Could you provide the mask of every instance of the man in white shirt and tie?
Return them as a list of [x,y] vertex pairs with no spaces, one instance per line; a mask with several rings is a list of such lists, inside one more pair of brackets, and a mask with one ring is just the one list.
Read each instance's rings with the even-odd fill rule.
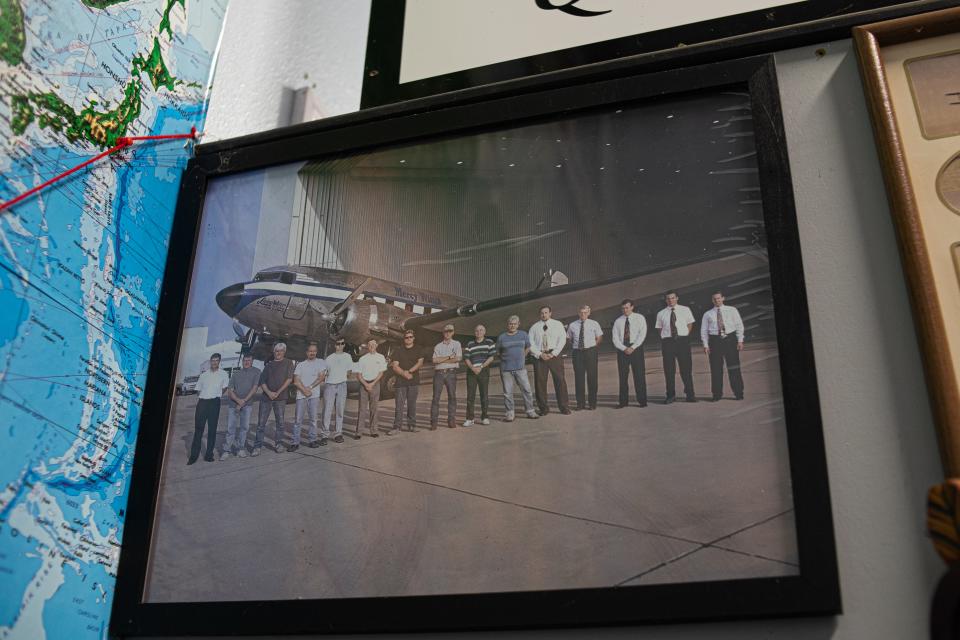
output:
[[[572,357],[575,380],[576,410],[588,409],[592,410],[596,409],[598,385],[598,346],[602,341],[603,332],[598,322],[589,318],[591,311],[590,305],[582,305],[578,311],[579,317],[568,326],[567,337],[572,347]],[[585,386],[588,391],[585,395]]]
[[619,379],[619,400],[616,408],[625,408],[629,403],[629,391],[628,378],[632,370],[637,401],[640,407],[647,407],[647,396],[645,380],[645,364],[643,346],[647,331],[646,319],[641,315],[635,312],[632,300],[626,299],[621,302],[622,315],[615,320],[612,330],[612,341],[617,351],[617,360]]
[[542,306],[540,310],[540,320],[533,325],[528,332],[530,343],[530,353],[534,358],[535,388],[535,398],[539,415],[546,415],[549,411],[546,388],[548,373],[552,377],[560,413],[566,415],[571,413],[561,353],[566,343],[566,332],[561,322],[551,318],[552,312],[550,306]]
[[714,307],[703,315],[701,330],[701,338],[704,349],[709,358],[711,373],[712,401],[719,401],[723,394],[723,366],[725,361],[731,387],[737,400],[743,400],[744,393],[739,354],[743,347],[744,337],[744,327],[740,314],[736,308],[725,305],[722,292],[715,292],[712,297]]
[[665,405],[674,402],[676,395],[675,387],[676,369],[678,364],[687,402],[696,402],[692,373],[692,361],[689,340],[695,321],[693,314],[687,306],[677,304],[679,299],[676,292],[670,291],[665,296],[666,307],[659,312],[656,318],[655,326],[660,332],[663,367],[666,384],[666,392]]

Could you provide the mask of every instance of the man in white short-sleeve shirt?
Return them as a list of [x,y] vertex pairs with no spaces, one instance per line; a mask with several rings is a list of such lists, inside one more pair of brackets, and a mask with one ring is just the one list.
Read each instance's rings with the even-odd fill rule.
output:
[[343,337],[337,337],[334,342],[336,351],[326,356],[326,363],[328,368],[324,388],[324,409],[320,445],[327,445],[327,439],[331,434],[331,419],[335,417],[334,442],[340,443],[344,442],[342,434],[344,410],[347,397],[347,379],[355,364],[349,354],[345,352],[346,343]]
[[229,377],[220,367],[221,356],[218,352],[210,357],[208,370],[201,373],[196,384],[196,389],[198,393],[198,400],[195,412],[195,430],[187,465],[195,464],[199,456],[205,423],[207,427],[207,442],[204,460],[209,462],[213,461],[217,428],[219,417],[222,394],[229,385]]
[[665,295],[666,307],[658,312],[654,326],[660,333],[663,368],[666,384],[666,392],[665,405],[674,402],[676,395],[675,386],[676,370],[678,366],[687,402],[696,402],[692,372],[692,359],[690,349],[690,338],[695,321],[693,314],[688,307],[678,304],[679,300],[678,295],[674,290]]
[[360,358],[355,369],[356,377],[361,385],[359,400],[359,408],[357,428],[355,438],[359,438],[364,426],[368,427],[369,436],[375,438],[379,436],[377,431],[378,421],[378,403],[382,379],[388,368],[386,358],[377,351],[378,345],[376,339],[370,339],[367,343],[367,353]]
[[292,444],[287,447],[287,451],[295,451],[299,446],[303,418],[306,413],[309,423],[307,447],[314,448],[320,446],[317,437],[317,431],[319,404],[323,391],[322,387],[328,367],[324,359],[317,357],[319,347],[313,343],[309,343],[307,350],[306,359],[298,363],[294,370],[294,377],[293,384],[297,388],[295,422],[292,438]]

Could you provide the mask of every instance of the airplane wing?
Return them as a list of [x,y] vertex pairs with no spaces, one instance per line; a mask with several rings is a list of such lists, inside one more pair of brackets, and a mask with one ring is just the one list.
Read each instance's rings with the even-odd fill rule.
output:
[[519,316],[522,329],[528,327],[539,319],[539,309],[544,305],[551,306],[553,318],[566,322],[576,318],[580,305],[589,304],[593,311],[592,316],[603,324],[620,314],[620,301],[625,298],[632,298],[638,310],[646,307],[661,308],[663,294],[672,289],[678,290],[682,300],[689,299],[689,292],[710,287],[721,288],[730,284],[731,278],[769,272],[766,256],[755,254],[738,254],[723,257],[656,268],[628,275],[582,283],[551,287],[526,293],[473,303],[453,309],[407,319],[403,327],[440,332],[445,323],[453,324],[457,335],[472,335],[476,324],[485,324],[490,334],[495,335],[506,325],[506,319],[511,315]]

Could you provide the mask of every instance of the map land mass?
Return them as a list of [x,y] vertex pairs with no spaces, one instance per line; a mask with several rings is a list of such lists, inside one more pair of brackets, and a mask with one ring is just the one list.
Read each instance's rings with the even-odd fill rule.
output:
[[25,36],[23,12],[18,0],[0,0],[0,59],[12,66],[16,66],[21,63],[26,41]]
[[[100,640],[107,636],[145,382],[179,182],[190,153],[180,142],[136,145],[86,167],[6,209],[0,220],[0,439],[0,640]],[[0,0],[0,202],[8,201],[116,145],[120,137],[180,134],[204,127],[207,87],[228,0],[88,0],[51,3]]]
[[97,101],[93,100],[78,114],[54,92],[26,94],[12,97],[13,118],[10,125],[14,133],[21,135],[36,117],[39,128],[50,128],[66,136],[69,141],[85,140],[105,149],[117,145],[117,140],[126,135],[129,126],[141,113],[141,86],[140,74],[146,72],[155,90],[163,87],[172,91],[178,82],[169,72],[163,60],[159,40],[154,38],[151,53],[146,58],[138,54],[132,59],[130,72],[131,78],[124,91],[123,99],[113,110],[97,111]]

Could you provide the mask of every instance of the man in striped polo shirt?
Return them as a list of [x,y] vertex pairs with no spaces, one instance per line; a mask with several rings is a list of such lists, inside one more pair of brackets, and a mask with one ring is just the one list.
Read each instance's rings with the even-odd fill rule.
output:
[[467,368],[467,395],[466,418],[463,426],[468,427],[474,425],[474,411],[476,392],[478,388],[480,393],[481,413],[480,424],[489,425],[488,407],[489,367],[493,362],[496,351],[496,345],[494,341],[486,337],[486,330],[483,324],[475,326],[475,339],[468,342],[464,355]]

